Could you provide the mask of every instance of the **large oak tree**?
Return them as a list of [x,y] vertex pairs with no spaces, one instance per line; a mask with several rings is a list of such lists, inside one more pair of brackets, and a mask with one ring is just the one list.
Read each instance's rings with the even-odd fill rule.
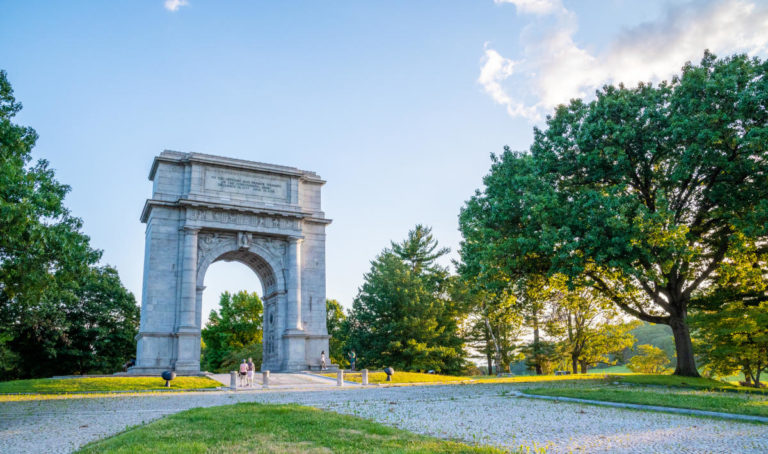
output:
[[506,151],[494,160],[491,172],[484,180],[485,188],[469,201],[462,214],[464,238],[485,243],[476,255],[486,269],[497,269],[512,277],[532,273],[563,273],[594,287],[624,311],[644,321],[671,326],[675,339],[678,375],[698,376],[687,320],[690,305],[702,290],[717,285],[714,277],[733,251],[741,250],[744,244],[757,245],[755,254],[765,256],[768,233],[768,62],[741,55],[720,59],[707,52],[699,65],[685,64],[681,75],[659,85],[641,84],[635,88],[607,86],[598,91],[594,102],[576,100],[557,108],[542,130],[537,129],[529,154]]

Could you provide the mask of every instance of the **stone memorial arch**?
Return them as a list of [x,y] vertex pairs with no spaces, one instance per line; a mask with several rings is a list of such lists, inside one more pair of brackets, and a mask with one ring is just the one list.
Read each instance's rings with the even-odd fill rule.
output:
[[171,369],[182,374],[200,373],[200,351],[203,285],[206,271],[216,261],[235,261],[245,264],[257,274],[263,286],[264,320],[263,359],[262,370],[296,371],[319,365],[321,351],[328,352],[325,298],[325,228],[330,222],[321,210],[321,188],[325,182],[315,173],[294,168],[195,153],[164,151],[154,159],[149,176],[153,184],[152,198],[147,200],[140,219],[146,224],[145,251],[140,329],[137,338],[136,366],[129,371],[135,374],[152,374]]

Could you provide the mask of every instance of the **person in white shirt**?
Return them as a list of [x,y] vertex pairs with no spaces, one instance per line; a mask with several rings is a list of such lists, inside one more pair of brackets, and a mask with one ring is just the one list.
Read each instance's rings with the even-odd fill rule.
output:
[[248,369],[248,366],[245,359],[243,359],[241,364],[240,365],[239,369],[240,385],[241,387],[245,386],[247,373]]
[[247,367],[247,382],[249,387],[253,387],[254,383],[255,364],[254,363],[252,359],[253,358],[248,358]]

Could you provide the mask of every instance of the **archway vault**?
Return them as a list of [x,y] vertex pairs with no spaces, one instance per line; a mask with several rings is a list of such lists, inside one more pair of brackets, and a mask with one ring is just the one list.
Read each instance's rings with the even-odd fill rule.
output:
[[287,315],[285,309],[287,290],[284,277],[287,265],[284,261],[290,240],[277,237],[255,237],[250,233],[240,232],[236,233],[223,231],[201,231],[198,236],[197,288],[196,303],[196,325],[201,328],[202,312],[202,304],[205,276],[210,265],[219,261],[238,262],[250,268],[258,277],[262,285],[262,300],[264,308],[263,321],[263,344],[262,369],[273,370],[281,369],[281,359],[278,354],[280,347],[280,332],[279,327],[284,326],[284,321]]
[[147,201],[141,219],[147,224],[140,333],[137,337],[137,364],[131,373],[155,373],[169,368],[185,374],[200,373],[200,338],[203,284],[208,267],[218,261],[236,261],[244,264],[256,273],[262,283],[265,312],[264,327],[264,359],[262,367],[269,370],[303,370],[319,364],[320,351],[329,351],[325,312],[325,226],[330,223],[320,209],[320,190],[324,182],[316,174],[292,168],[206,155],[165,151],[155,159],[149,176],[154,185],[152,198]]

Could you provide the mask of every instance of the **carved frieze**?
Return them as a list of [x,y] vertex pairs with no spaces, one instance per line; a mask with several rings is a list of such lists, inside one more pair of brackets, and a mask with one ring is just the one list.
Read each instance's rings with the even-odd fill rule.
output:
[[271,253],[276,257],[278,257],[282,260],[284,258],[286,251],[286,243],[285,241],[273,238],[263,238],[255,238],[252,243],[261,247],[265,249]]
[[187,208],[187,218],[189,221],[212,222],[242,226],[247,226],[271,230],[289,230],[298,231],[301,229],[299,219],[272,215],[260,215],[249,213],[242,213],[230,211],[210,209],[192,208]]
[[236,239],[235,235],[231,233],[213,232],[205,232],[198,235],[198,259],[197,264],[199,269],[202,262],[207,258],[213,259],[215,257],[209,257],[212,253],[212,251],[218,250],[222,247],[227,246],[234,248]]

